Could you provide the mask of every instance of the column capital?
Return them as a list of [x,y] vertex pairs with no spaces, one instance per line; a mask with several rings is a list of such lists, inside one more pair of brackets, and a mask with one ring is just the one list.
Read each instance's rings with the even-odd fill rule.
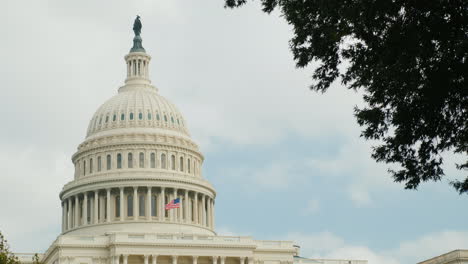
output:
[[158,254],[152,254],[150,255],[154,258],[156,258],[160,255]]
[[178,255],[172,255],[172,257],[171,255],[172,259],[177,259],[178,257]]
[[200,257],[197,255],[193,255],[192,258],[194,259],[198,259]]

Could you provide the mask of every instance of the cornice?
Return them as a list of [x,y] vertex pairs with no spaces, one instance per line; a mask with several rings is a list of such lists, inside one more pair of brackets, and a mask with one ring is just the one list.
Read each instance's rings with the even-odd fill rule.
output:
[[[150,175],[146,174],[142,175],[137,175],[134,170],[125,175],[121,175],[121,173],[117,173],[116,175],[108,175],[108,174],[97,176],[91,176],[86,179],[75,180],[66,184],[58,196],[63,200],[64,193],[68,193],[68,196],[74,195],[73,191],[79,188],[82,188],[88,186],[93,186],[108,183],[109,186],[103,187],[101,188],[113,188],[112,183],[125,182],[129,182],[128,186],[133,186],[138,185],[133,181],[152,181],[153,184],[149,186],[160,187],[167,187],[172,188],[173,186],[158,185],[158,183],[180,183],[198,187],[207,190],[212,193],[215,198],[216,192],[213,186],[206,180],[198,179],[192,176],[185,176],[169,173],[159,173],[159,175]],[[90,188],[86,190],[80,190],[79,194],[84,191],[93,191],[97,188]],[[116,188],[121,186],[115,186]]]

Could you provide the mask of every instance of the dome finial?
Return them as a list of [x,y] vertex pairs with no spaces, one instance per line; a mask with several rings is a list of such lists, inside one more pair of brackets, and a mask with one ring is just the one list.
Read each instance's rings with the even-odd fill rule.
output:
[[133,40],[133,46],[130,51],[131,52],[145,52],[145,50],[142,45],[142,39],[140,35],[141,33],[142,24],[140,20],[140,16],[138,14],[133,25],[133,29],[135,36]]

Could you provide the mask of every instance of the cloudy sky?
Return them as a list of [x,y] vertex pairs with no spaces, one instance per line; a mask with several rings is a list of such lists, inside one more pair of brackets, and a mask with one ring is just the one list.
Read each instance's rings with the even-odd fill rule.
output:
[[61,213],[58,194],[64,184],[72,179],[73,169],[70,158],[84,138],[88,123],[94,112],[104,101],[116,94],[125,77],[124,57],[132,45],[132,24],[136,14],[141,15],[143,44],[152,59],[150,75],[161,94],[176,104],[185,116],[192,134],[205,155],[204,174],[217,188],[216,219],[218,233],[226,235],[251,235],[258,239],[294,240],[302,247],[301,255],[307,257],[368,259],[370,263],[393,264],[413,263],[458,248],[468,248],[467,196],[458,196],[447,182],[461,175],[452,165],[458,158],[447,154],[446,165],[447,178],[438,183],[423,184],[418,191],[403,190],[403,186],[391,181],[385,164],[377,164],[369,157],[372,144],[359,138],[359,128],[352,114],[353,106],[362,105],[359,94],[348,91],[337,82],[325,95],[309,91],[311,68],[297,70],[287,45],[292,30],[278,14],[267,15],[261,12],[257,1],[237,10],[224,10],[222,0],[186,1],[181,0],[99,1],[14,1],[5,0],[0,11],[0,77],[2,94],[0,108],[3,119],[0,131],[0,231],[6,235],[14,252],[44,252],[60,231]]

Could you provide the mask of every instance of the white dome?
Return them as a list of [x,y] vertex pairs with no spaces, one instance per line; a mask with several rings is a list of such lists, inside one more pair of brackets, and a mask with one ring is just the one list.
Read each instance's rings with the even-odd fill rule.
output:
[[176,107],[164,97],[158,94],[157,90],[153,86],[147,85],[130,86],[125,86],[119,89],[119,93],[104,103],[95,113],[89,124],[87,132],[87,138],[95,137],[110,134],[131,133],[139,131],[143,131],[146,133],[161,133],[177,135],[185,138],[189,137],[189,133],[182,115]]

